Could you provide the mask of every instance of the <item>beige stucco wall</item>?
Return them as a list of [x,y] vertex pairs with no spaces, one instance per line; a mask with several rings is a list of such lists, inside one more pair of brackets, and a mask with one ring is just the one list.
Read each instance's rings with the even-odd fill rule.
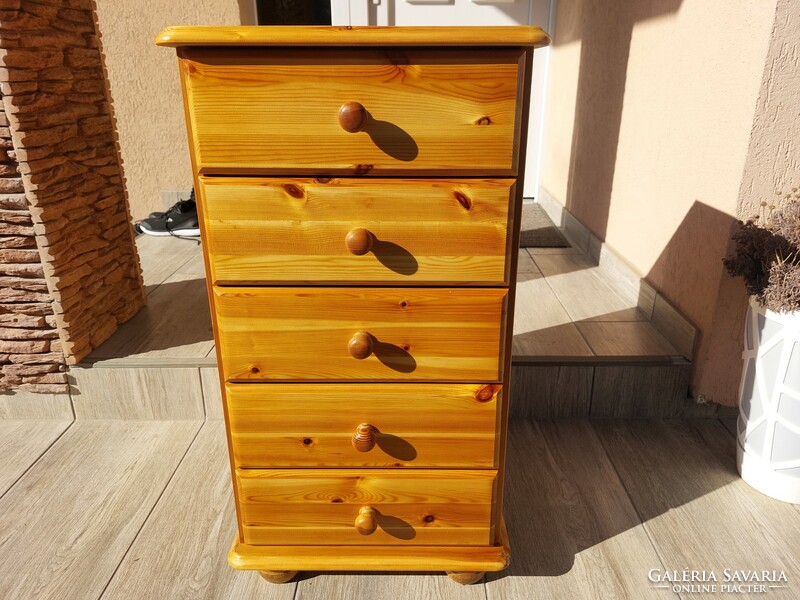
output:
[[252,22],[253,2],[249,0],[186,0],[178,2],[168,2],[161,0],[96,0],[98,19],[117,127],[132,216],[138,220],[154,210],[162,210],[161,191],[188,190],[192,187],[191,172],[177,67],[174,49],[155,47],[154,37],[169,25],[232,25]]
[[767,58],[765,62],[755,117],[752,124],[749,146],[739,196],[739,215],[746,219],[759,214],[760,201],[766,201],[768,205],[779,205],[787,193],[800,186],[800,4],[794,0],[778,0]]
[[734,404],[741,365],[741,320],[745,299],[742,284],[725,276],[721,263],[741,202],[741,187],[749,155],[759,151],[750,147],[755,114],[762,109],[759,98],[776,12],[776,1],[643,0],[615,3],[580,0],[558,3],[545,121],[542,186],[679,308],[700,330],[693,382],[694,393],[725,404]]

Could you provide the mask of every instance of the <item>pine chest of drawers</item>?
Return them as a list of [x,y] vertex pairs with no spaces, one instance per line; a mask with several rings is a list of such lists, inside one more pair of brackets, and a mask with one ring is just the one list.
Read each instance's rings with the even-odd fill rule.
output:
[[445,570],[462,583],[507,566],[509,551],[502,511],[502,498],[515,275],[533,48],[548,43],[546,33],[532,27],[464,28],[175,27],[160,34],[157,44],[177,47],[224,403],[239,531],[228,558],[233,567],[259,570],[270,581],[288,580],[296,570]]

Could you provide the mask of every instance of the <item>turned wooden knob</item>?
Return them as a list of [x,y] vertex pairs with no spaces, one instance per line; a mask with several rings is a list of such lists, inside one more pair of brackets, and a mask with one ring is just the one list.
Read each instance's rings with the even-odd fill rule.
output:
[[377,511],[371,507],[366,506],[361,508],[355,522],[355,527],[358,532],[363,535],[371,535],[377,528]]
[[367,111],[363,105],[357,102],[347,102],[339,109],[338,119],[340,126],[346,131],[350,133],[356,133],[363,130],[367,123],[368,117]]
[[352,357],[361,360],[366,358],[373,352],[373,338],[368,332],[359,332],[354,334],[348,345],[348,351]]
[[371,251],[373,243],[373,236],[369,231],[363,228],[355,228],[349,231],[345,239],[345,244],[349,252],[358,256],[366,254]]
[[374,426],[368,423],[363,423],[358,425],[355,433],[352,439],[352,444],[355,449],[360,452],[368,452],[376,445],[376,436]]

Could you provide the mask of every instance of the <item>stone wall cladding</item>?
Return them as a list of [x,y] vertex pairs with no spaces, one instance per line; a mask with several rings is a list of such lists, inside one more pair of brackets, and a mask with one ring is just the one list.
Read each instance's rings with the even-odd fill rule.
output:
[[46,283],[33,229],[33,223],[16,161],[6,115],[0,104],[0,390],[21,389],[38,392],[63,393],[68,391],[63,354],[55,321],[51,298]]
[[[3,148],[2,158],[17,160],[18,177],[11,163],[3,163],[10,177],[1,179],[0,193],[27,200],[29,213],[2,218],[2,236],[12,238],[14,231],[33,233],[41,262],[24,263],[21,256],[32,258],[33,245],[3,249],[16,270],[2,276],[47,282],[35,290],[42,304],[51,306],[53,315],[32,315],[23,321],[57,327],[58,339],[45,336],[20,342],[20,349],[55,354],[62,352],[67,364],[78,363],[143,306],[146,298],[136,251],[97,34],[92,0],[0,0],[0,90],[13,148]],[[3,293],[15,295],[7,283]],[[0,208],[2,216],[10,209]]]

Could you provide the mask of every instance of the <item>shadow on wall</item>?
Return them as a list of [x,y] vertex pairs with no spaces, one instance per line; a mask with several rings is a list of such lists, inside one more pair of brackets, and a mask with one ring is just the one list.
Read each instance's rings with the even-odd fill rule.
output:
[[738,395],[739,378],[742,368],[743,330],[748,298],[742,281],[729,276],[722,266],[722,260],[732,249],[731,235],[736,229],[738,221],[729,215],[696,200],[645,278],[656,289],[669,291],[668,299],[683,313],[702,323],[711,324],[705,331],[699,331],[693,359],[696,367],[692,388],[703,393],[707,400],[733,405]]
[[[616,162],[628,64],[633,28],[637,22],[676,12],[680,7],[683,0],[631,0],[624,2],[602,2],[598,0],[586,0],[577,3],[567,2],[558,4],[558,22],[577,23],[578,29],[563,31],[557,27],[552,40],[555,46],[580,39],[581,51],[569,171],[565,206],[574,215],[579,215],[584,224],[601,240],[605,240]],[[569,15],[569,11],[579,11],[585,14]]]

